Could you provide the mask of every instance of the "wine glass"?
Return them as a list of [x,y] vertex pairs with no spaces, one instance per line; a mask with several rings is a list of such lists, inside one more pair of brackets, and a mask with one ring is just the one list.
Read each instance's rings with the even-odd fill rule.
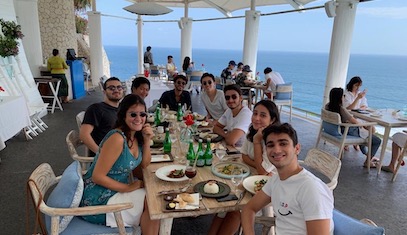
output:
[[196,175],[197,174],[196,167],[193,163],[191,165],[189,160],[187,160],[186,163],[185,175],[189,178],[189,182],[188,185],[191,186],[192,184],[192,177],[193,179]]
[[226,155],[226,150],[220,149],[216,149],[216,155],[221,162],[222,158]]
[[235,187],[235,194],[238,195],[240,191],[238,187],[242,182],[244,177],[243,178],[243,173],[242,169],[237,169],[233,171],[233,175],[231,179],[232,182]]

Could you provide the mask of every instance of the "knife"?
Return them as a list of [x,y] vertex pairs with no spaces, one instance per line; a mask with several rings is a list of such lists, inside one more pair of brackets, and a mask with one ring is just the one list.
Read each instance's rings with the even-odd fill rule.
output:
[[238,200],[235,205],[238,205],[244,197],[246,192],[246,190],[243,190],[243,192],[241,192]]

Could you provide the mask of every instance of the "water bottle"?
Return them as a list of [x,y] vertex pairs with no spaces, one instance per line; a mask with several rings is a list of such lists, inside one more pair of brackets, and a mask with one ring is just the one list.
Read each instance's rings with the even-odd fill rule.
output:
[[167,128],[165,129],[166,133],[165,138],[163,144],[163,149],[165,154],[170,154],[171,152],[172,144],[170,136],[169,128]]
[[210,166],[212,165],[212,161],[213,155],[211,148],[211,139],[209,138],[207,138],[207,144],[204,156],[205,158],[205,164],[206,166]]
[[159,126],[161,123],[161,109],[159,105],[159,102],[155,111],[155,118],[154,122],[155,126]]
[[177,117],[177,121],[179,122],[183,121],[183,113],[181,103],[178,103]]
[[205,152],[203,151],[202,142],[203,142],[202,139],[199,139],[199,143],[198,148],[196,154],[197,159],[196,166],[199,167],[203,167],[205,164],[205,155],[204,157]]
[[195,158],[195,154],[193,145],[193,141],[191,139],[189,142],[189,147],[186,157],[187,161],[189,161],[189,164],[192,166],[194,164]]

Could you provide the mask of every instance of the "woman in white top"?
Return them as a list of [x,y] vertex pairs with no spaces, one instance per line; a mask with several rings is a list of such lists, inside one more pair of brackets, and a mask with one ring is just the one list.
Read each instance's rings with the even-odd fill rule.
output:
[[219,90],[216,89],[216,85],[214,75],[209,73],[204,73],[201,78],[201,83],[203,90],[201,97],[201,99],[204,104],[207,111],[207,117],[206,115],[207,120],[211,119],[218,120],[227,109],[228,107],[226,103],[226,102],[223,91]]
[[275,96],[276,86],[279,84],[284,84],[285,82],[281,75],[277,72],[273,72],[271,68],[269,67],[268,67],[264,69],[265,78],[266,82],[264,85],[264,91],[267,97],[272,100],[272,97]]
[[366,96],[366,89],[362,91],[359,90],[362,85],[362,81],[360,77],[356,76],[352,78],[351,79],[346,86],[346,91],[344,94],[344,100],[343,107],[344,107],[349,110],[356,109],[367,109],[368,107]]
[[265,145],[263,141],[262,134],[263,129],[270,125],[275,124],[280,124],[280,119],[278,109],[274,102],[267,100],[262,100],[255,104],[252,115],[251,120],[252,124],[250,125],[248,133],[244,143],[241,149],[243,161],[247,164],[251,166],[256,168],[258,174],[265,175],[271,175],[273,170],[277,173],[274,166],[270,162],[267,156],[265,149]]

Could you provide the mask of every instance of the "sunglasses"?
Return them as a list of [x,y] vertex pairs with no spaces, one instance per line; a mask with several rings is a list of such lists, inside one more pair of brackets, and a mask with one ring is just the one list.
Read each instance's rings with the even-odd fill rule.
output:
[[177,81],[177,84],[180,85],[186,85],[186,82],[181,81]]
[[123,90],[123,86],[119,85],[121,86],[110,86],[105,89],[107,89],[111,91],[116,91],[117,90],[119,91]]
[[147,113],[145,112],[140,112],[138,113],[134,112],[130,112],[130,116],[133,118],[137,118],[135,117],[139,116],[143,118],[147,116]]
[[230,96],[229,95],[225,95],[225,99],[228,100],[231,98],[234,100],[238,98],[238,96],[234,94]]
[[212,81],[207,81],[209,82],[207,82],[206,81],[202,83],[205,87],[208,83],[208,85],[212,85]]

